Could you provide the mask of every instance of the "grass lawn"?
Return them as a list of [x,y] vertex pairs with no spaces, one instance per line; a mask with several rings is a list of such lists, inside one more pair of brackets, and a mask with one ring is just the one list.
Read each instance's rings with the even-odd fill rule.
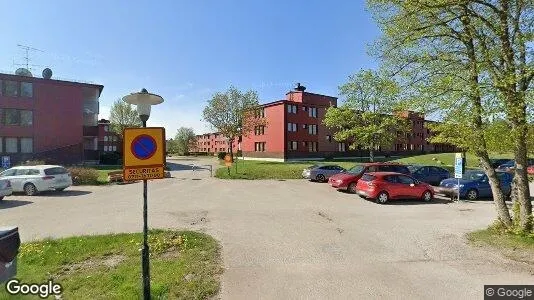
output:
[[[232,168],[229,176],[227,169],[221,160],[222,167],[216,170],[215,177],[223,179],[301,179],[301,174],[303,169],[314,164],[336,164],[345,168],[349,168],[359,163],[368,162],[368,158],[320,161],[286,162],[284,163],[278,162],[257,161],[247,160],[237,160],[237,174],[235,168],[235,162]],[[401,157],[379,158],[374,161],[390,161],[408,164],[415,164],[440,166],[452,171],[455,157],[455,153],[438,153],[434,154],[430,154]],[[467,168],[478,168],[478,159],[473,155],[467,154],[466,160],[467,162]],[[496,155],[491,158],[511,157],[508,155]]]
[[[17,278],[26,283],[44,282],[50,278],[63,286],[63,299],[142,299],[141,264],[141,249],[142,233],[93,236],[85,236],[35,242],[22,244],[19,256]],[[207,299],[217,294],[220,285],[219,276],[222,270],[218,243],[211,237],[202,233],[187,231],[172,231],[154,230],[149,233],[151,257],[151,294],[154,299]],[[4,288],[0,290],[0,299],[38,299],[38,297],[16,297],[8,295]]]
[[504,255],[512,259],[534,265],[534,234],[526,235],[521,235],[506,233],[492,226],[487,229],[481,230],[470,233],[467,236],[468,240],[474,245],[480,247],[488,247],[493,250],[499,251]]
[[108,183],[108,173],[114,171],[121,171],[122,169],[122,165],[96,165],[98,166],[90,167],[97,170],[99,174],[98,178],[98,182],[102,184],[104,184]]

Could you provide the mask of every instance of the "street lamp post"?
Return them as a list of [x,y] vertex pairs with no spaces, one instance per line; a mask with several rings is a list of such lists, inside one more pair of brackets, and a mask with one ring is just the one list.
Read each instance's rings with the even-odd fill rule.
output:
[[[142,260],[143,294],[143,299],[148,300],[150,299],[150,283],[149,260],[148,230],[147,219],[147,181],[146,178],[143,182],[143,237]],[[133,93],[122,98],[123,101],[127,103],[136,105],[138,113],[144,128],[150,115],[152,105],[161,104],[164,100],[161,96],[149,93],[144,87],[141,92]]]

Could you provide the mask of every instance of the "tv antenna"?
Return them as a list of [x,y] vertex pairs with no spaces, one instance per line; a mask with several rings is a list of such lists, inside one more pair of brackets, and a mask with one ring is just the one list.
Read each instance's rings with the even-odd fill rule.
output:
[[25,61],[25,63],[23,64],[15,64],[14,60],[12,65],[16,66],[20,66],[24,67],[28,70],[31,70],[31,67],[40,67],[40,65],[30,64],[31,59],[30,58],[30,52],[43,52],[45,51],[29,46],[25,45],[17,44],[18,47],[25,51],[25,56],[24,54],[23,58]]

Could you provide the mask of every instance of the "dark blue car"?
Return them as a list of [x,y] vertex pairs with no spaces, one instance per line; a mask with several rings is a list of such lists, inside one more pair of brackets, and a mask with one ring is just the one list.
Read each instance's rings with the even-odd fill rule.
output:
[[[459,184],[460,198],[471,200],[475,200],[481,198],[492,198],[492,193],[488,178],[483,170],[471,170],[464,173],[463,177],[460,179]],[[434,190],[438,194],[443,194],[449,196],[457,195],[458,183],[458,179],[454,178],[450,178],[442,181],[439,186]],[[511,192],[511,185],[513,176],[509,173],[505,172],[497,172],[497,176],[500,182],[502,188],[505,195],[509,195]]]
[[450,177],[449,171],[443,168],[434,166],[410,165],[408,167],[411,173],[411,176],[422,182],[424,182],[433,185],[439,185],[441,181]]

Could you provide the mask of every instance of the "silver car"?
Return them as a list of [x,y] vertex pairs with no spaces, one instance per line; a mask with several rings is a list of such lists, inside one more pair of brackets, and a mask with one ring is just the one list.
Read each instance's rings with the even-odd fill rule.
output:
[[307,179],[314,181],[322,182],[326,182],[330,176],[332,176],[336,174],[341,173],[346,171],[345,169],[337,165],[314,165],[303,170],[302,176]]

